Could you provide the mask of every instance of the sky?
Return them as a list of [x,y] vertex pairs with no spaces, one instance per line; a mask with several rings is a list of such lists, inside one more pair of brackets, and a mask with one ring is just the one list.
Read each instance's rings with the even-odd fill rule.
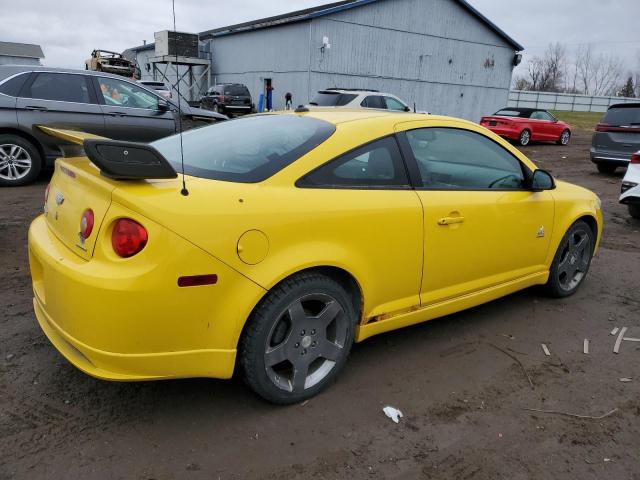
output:
[[[153,32],[172,28],[171,0],[111,0],[98,2],[89,0],[0,0],[0,40],[40,44],[45,52],[45,65],[56,67],[84,68],[84,62],[94,48],[119,51],[142,44],[144,40],[153,42]],[[599,52],[616,54],[624,60],[627,71],[640,71],[640,38],[637,34],[640,15],[640,0],[505,0],[469,0],[471,4],[525,47],[523,68],[528,58],[542,54],[549,43],[558,41],[566,44],[570,52],[582,44],[591,44]],[[236,0],[224,2],[220,0],[176,0],[177,29],[181,31],[196,32],[328,3],[332,0]]]

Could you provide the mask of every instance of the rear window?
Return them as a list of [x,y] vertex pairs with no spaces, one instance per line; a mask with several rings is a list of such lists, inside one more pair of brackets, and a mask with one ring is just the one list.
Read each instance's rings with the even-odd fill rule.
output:
[[239,96],[250,96],[250,94],[246,86],[242,85],[227,85],[229,86],[224,86],[224,95]]
[[355,99],[358,96],[354,94],[348,94],[336,92],[319,92],[310,103],[312,105],[318,106],[337,107],[346,105]]
[[27,96],[31,98],[38,99],[79,103],[90,103],[90,98],[89,91],[85,76],[76,74],[39,73],[28,90]]
[[621,126],[640,125],[640,107],[621,107],[619,108],[612,108],[607,111],[602,121],[603,123],[614,126]]
[[[183,138],[185,173],[192,176],[211,179],[244,183],[255,183],[265,180],[309,152],[328,139],[335,131],[335,126],[327,122],[311,118],[294,115],[262,115],[251,117],[247,117],[184,132]],[[177,172],[181,171],[180,136],[176,135],[151,143],[157,150],[172,163]]]
[[501,110],[496,113],[495,114],[495,115],[502,116],[510,116],[515,117],[526,116],[521,112],[516,110],[512,110],[504,109],[506,110]]
[[25,73],[16,76],[7,80],[0,85],[0,93],[10,96],[17,97],[20,91],[26,80],[29,76],[29,73]]

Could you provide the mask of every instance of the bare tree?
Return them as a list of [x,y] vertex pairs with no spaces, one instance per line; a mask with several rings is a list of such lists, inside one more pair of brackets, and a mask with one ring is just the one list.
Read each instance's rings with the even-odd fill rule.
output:
[[623,63],[620,58],[612,54],[602,54],[596,55],[593,51],[591,45],[583,45],[578,48],[576,59],[577,82],[583,92],[588,95],[615,95],[622,73]]
[[563,80],[567,69],[566,62],[567,55],[565,47],[559,43],[554,44],[550,44],[543,57],[536,56],[529,62],[528,67],[527,77],[519,79],[522,87],[523,86],[530,90],[535,91],[557,92],[563,89]]

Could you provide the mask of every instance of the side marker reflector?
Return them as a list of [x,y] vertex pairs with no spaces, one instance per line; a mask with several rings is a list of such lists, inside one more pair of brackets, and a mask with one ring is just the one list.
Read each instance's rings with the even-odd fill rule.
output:
[[216,274],[211,274],[207,275],[184,276],[178,278],[178,287],[190,287],[208,285],[213,285],[217,283],[218,277]]

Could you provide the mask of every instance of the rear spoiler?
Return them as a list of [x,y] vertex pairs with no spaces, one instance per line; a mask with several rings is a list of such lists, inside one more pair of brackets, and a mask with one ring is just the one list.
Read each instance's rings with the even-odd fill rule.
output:
[[[88,133],[69,130],[38,126],[43,132],[77,146],[83,147],[84,151],[78,154],[87,156],[91,162],[99,168],[102,175],[115,180],[168,179],[177,178],[177,173],[168,161],[153,147],[149,145],[135,142],[116,141]],[[77,155],[80,149],[76,149],[72,154]]]

